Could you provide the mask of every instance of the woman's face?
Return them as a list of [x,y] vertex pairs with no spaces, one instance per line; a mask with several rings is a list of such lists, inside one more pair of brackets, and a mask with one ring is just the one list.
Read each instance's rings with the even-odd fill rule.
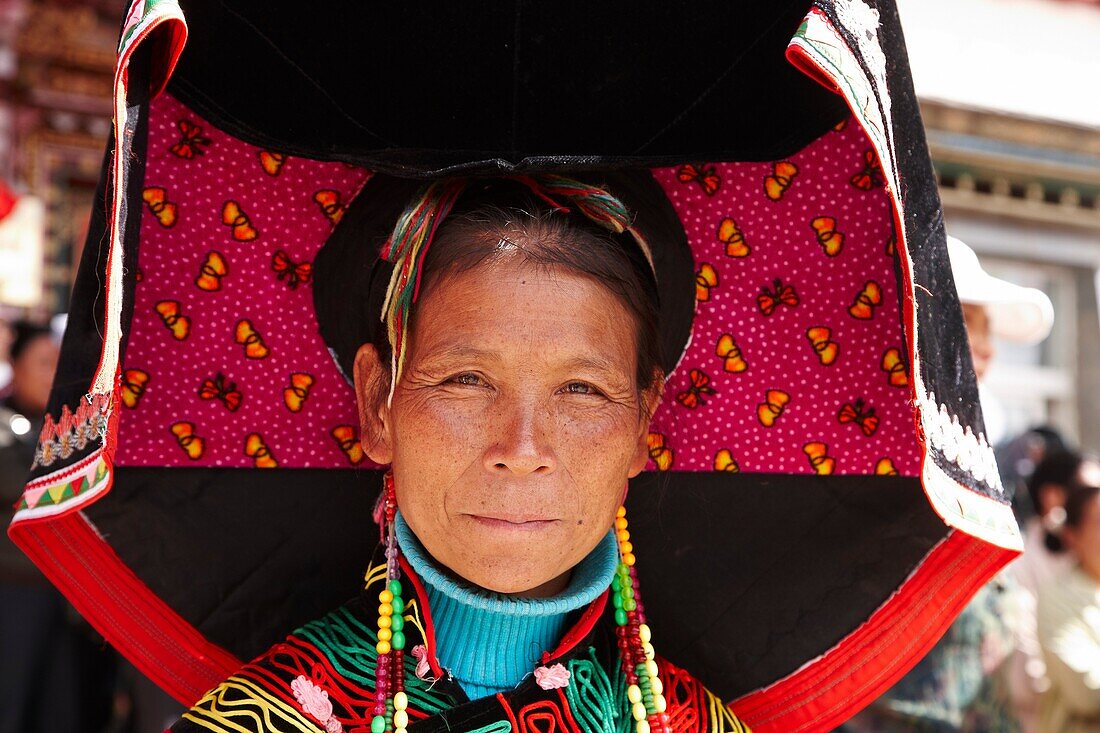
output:
[[1091,576],[1100,584],[1100,494],[1088,502],[1082,515],[1080,527],[1066,527],[1065,534],[1073,553],[1081,564],[1081,569]]
[[[472,583],[496,592],[551,596],[566,587],[570,569],[591,552],[608,531],[624,495],[626,480],[643,470],[647,457],[645,439],[655,400],[640,397],[636,379],[635,323],[618,299],[595,281],[560,269],[535,267],[510,258],[441,279],[418,302],[405,366],[390,407],[376,408],[382,437],[369,452],[373,461],[392,464],[399,507],[414,532],[437,561]],[[362,348],[356,363],[357,389],[362,403],[373,369],[380,368],[373,346]]]

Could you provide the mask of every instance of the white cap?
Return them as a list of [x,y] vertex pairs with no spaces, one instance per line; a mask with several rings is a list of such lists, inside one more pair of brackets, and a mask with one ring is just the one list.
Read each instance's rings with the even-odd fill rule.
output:
[[947,241],[952,270],[960,302],[985,306],[989,314],[991,331],[996,336],[1012,341],[1026,343],[1038,343],[1048,336],[1053,325],[1054,313],[1052,304],[1048,296],[1039,289],[1020,286],[993,276],[982,269],[977,256],[968,245],[949,235]]

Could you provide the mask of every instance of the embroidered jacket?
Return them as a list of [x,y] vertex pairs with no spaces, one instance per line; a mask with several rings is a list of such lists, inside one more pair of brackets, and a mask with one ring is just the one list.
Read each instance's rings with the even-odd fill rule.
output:
[[[635,727],[626,693],[627,685],[616,646],[614,610],[606,592],[589,605],[563,637],[557,649],[543,653],[541,673],[529,675],[514,690],[471,701],[459,685],[436,661],[430,612],[421,583],[402,558],[405,581],[405,690],[408,697],[409,733],[526,733],[530,731],[572,733],[633,733]],[[377,564],[368,571],[362,596],[321,618],[303,626],[202,697],[171,729],[172,733],[228,732],[239,733],[369,733],[373,715],[377,633],[377,595],[385,586],[385,565]],[[672,729],[678,733],[739,733],[750,730],[691,674],[658,657]],[[411,651],[423,644],[426,654],[414,655]],[[560,664],[569,672],[567,681],[556,666]]]

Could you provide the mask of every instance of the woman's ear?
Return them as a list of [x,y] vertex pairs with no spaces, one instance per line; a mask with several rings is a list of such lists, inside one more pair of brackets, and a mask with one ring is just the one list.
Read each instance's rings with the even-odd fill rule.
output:
[[390,385],[390,367],[383,362],[375,346],[368,343],[362,345],[357,352],[354,364],[354,381],[361,435],[361,444],[372,461],[382,466],[392,462],[392,429],[389,406],[387,402]]

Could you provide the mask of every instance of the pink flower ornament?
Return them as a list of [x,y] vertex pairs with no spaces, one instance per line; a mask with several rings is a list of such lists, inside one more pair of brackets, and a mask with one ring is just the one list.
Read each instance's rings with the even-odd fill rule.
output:
[[570,681],[571,673],[561,664],[559,663],[549,667],[545,666],[540,666],[534,670],[534,675],[537,683],[542,689],[547,690],[562,688],[567,687]]
[[328,693],[303,675],[300,675],[290,683],[293,694],[305,713],[321,722],[324,726],[326,733],[342,733],[342,724],[333,715],[333,708]]
[[417,661],[415,673],[418,678],[423,680],[427,679],[430,672],[430,663],[428,662],[426,646],[422,644],[418,644],[413,647],[412,654]]

